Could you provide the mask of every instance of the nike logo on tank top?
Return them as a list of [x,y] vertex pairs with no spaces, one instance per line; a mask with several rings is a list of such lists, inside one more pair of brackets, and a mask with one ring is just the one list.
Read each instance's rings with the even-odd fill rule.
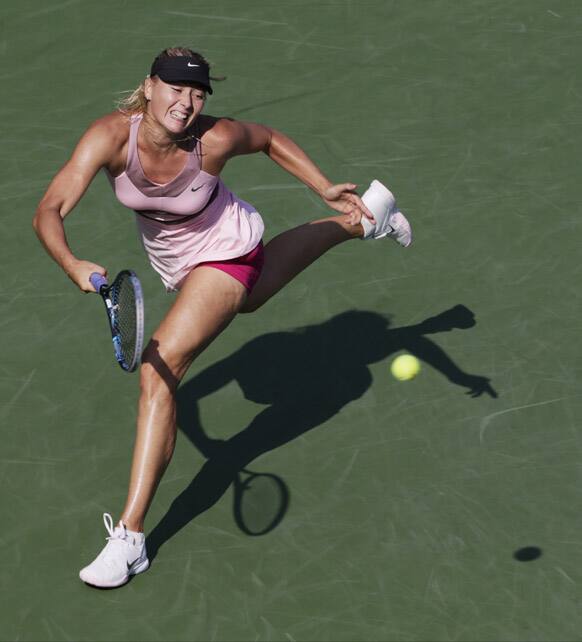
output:
[[170,181],[164,184],[153,183],[145,174],[138,155],[137,138],[142,115],[131,116],[129,128],[128,150],[125,170],[117,178],[106,173],[116,196],[121,203],[136,212],[136,219],[142,242],[151,263],[169,291],[178,289],[188,272],[199,263],[232,259],[246,254],[255,248],[261,239],[264,229],[263,221],[254,207],[234,195],[218,177],[201,170],[201,144],[198,140],[193,150],[188,153],[184,168]]

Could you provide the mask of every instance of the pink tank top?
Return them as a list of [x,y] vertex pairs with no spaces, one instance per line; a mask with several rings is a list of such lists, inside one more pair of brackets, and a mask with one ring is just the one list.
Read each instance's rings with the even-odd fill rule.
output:
[[119,176],[115,177],[106,172],[116,196],[121,203],[136,212],[136,219],[142,243],[153,267],[159,274],[168,291],[179,289],[184,278],[197,264],[210,261],[221,261],[245,255],[256,247],[263,235],[264,225],[260,214],[249,204],[235,196],[224,184],[219,177],[201,170],[200,140],[188,155],[185,166],[177,176],[166,184],[156,184],[146,177],[138,155],[137,136],[142,114],[131,117],[126,168]]

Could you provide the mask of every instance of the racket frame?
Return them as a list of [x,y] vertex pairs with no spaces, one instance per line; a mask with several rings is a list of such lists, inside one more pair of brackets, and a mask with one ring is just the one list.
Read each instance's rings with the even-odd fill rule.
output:
[[[143,293],[140,281],[135,273],[130,270],[123,270],[116,277],[110,286],[107,280],[104,276],[94,272],[90,277],[90,281],[96,291],[102,298],[104,302],[107,314],[115,356],[118,363],[125,372],[132,372],[136,370],[143,348],[144,326],[144,316]],[[131,281],[135,294],[136,318],[136,343],[132,362],[128,363],[123,355],[121,336],[116,327],[116,320],[115,316],[118,306],[114,305],[111,299],[110,293],[118,280],[123,277],[127,277]]]

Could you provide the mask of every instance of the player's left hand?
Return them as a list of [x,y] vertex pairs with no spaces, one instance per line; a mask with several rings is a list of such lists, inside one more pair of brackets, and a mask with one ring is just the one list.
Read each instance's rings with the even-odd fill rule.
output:
[[376,223],[372,213],[365,205],[360,197],[355,191],[357,185],[350,183],[345,183],[329,186],[321,195],[323,200],[328,206],[337,211],[348,216],[348,223],[351,225],[356,225],[360,223],[362,216],[367,217],[372,223]]

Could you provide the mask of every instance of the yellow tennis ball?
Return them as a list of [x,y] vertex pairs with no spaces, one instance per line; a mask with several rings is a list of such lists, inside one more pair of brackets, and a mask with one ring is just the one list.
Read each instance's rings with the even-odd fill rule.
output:
[[412,380],[420,371],[420,362],[415,356],[408,354],[403,354],[394,359],[391,365],[391,372],[394,377],[400,381]]

